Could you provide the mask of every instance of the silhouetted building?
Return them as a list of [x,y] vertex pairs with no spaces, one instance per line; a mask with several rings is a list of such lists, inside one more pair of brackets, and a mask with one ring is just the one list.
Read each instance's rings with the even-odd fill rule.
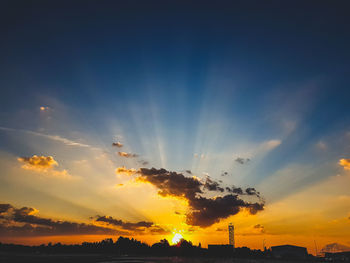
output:
[[273,257],[278,258],[289,258],[293,259],[298,258],[298,259],[302,258],[306,258],[308,256],[307,249],[304,247],[295,246],[291,245],[283,245],[279,246],[272,246],[271,248]]
[[228,226],[229,236],[229,244],[233,246],[233,249],[235,245],[234,238],[234,226],[231,222]]
[[348,252],[340,252],[334,253],[326,252],[325,254],[325,258],[327,261],[346,262],[350,262],[350,251],[346,251]]
[[234,247],[231,245],[208,245],[208,252],[210,255],[221,256],[229,256],[233,254]]

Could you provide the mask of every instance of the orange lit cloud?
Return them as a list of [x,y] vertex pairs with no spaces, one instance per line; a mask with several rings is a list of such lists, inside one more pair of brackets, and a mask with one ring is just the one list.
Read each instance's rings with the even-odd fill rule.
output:
[[134,174],[138,172],[134,169],[133,168],[129,169],[128,169],[124,167],[118,167],[117,169],[116,167],[116,171],[115,169],[116,174],[129,175],[129,176]]
[[119,148],[123,147],[123,144],[122,143],[118,141],[119,142],[114,142],[113,141],[112,146],[120,147]]
[[340,165],[344,167],[345,170],[350,170],[350,159],[340,159],[339,162]]
[[42,112],[50,110],[51,109],[47,106],[42,106],[38,109],[40,109],[41,112],[42,110]]
[[58,166],[58,162],[51,156],[40,156],[34,155],[31,157],[20,157],[16,159],[20,162],[23,163],[22,168],[27,170],[31,170],[54,176],[61,178],[71,178],[71,176],[68,172],[67,170],[56,170],[55,167]]
[[139,155],[130,153],[122,152],[118,152],[118,155],[122,157],[130,158],[132,157],[136,157]]
[[55,166],[58,166],[58,163],[56,162],[52,156],[40,156],[34,155],[31,157],[19,157],[17,160],[22,163],[23,163],[22,167],[23,169],[34,170],[42,171],[43,170],[51,169]]

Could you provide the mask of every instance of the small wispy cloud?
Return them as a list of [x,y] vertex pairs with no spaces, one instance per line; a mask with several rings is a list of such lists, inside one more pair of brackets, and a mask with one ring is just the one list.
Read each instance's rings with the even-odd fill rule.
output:
[[319,141],[316,145],[316,147],[320,150],[326,150],[327,149],[327,145],[322,141]]
[[51,111],[51,108],[47,106],[41,106],[39,107],[40,111],[45,112],[49,111],[50,109]]
[[119,156],[128,158],[139,157],[137,156],[139,155],[130,153],[122,152],[118,152],[118,154]]
[[123,166],[124,167],[120,167],[116,168],[115,172],[118,176],[120,174],[125,175],[129,175],[129,176],[134,174],[137,173],[136,169],[130,168],[132,169],[128,169]]
[[279,146],[282,142],[281,140],[275,139],[274,140],[270,140],[265,142],[261,145],[261,148],[264,150],[269,151]]
[[251,160],[248,158],[237,157],[235,160],[235,162],[236,162],[240,164],[245,164],[249,162]]
[[6,131],[21,132],[28,134],[42,137],[56,141],[61,142],[66,145],[69,146],[87,147],[95,149],[98,149],[94,147],[93,146],[75,141],[62,137],[58,135],[51,135],[37,132],[28,130],[21,129],[17,129],[5,127],[1,127],[0,125],[0,130]]
[[257,224],[253,226],[254,229],[260,233],[265,233],[265,227],[264,226],[260,224]]
[[120,147],[119,148],[123,147],[123,144],[122,143],[118,141],[119,142],[114,142],[113,141],[112,146]]

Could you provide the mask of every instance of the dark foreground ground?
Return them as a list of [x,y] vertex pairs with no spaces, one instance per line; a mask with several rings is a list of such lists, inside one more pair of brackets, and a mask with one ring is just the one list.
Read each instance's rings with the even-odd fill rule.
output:
[[88,254],[90,255],[82,254],[78,255],[78,254],[71,255],[67,254],[54,255],[32,254],[22,254],[4,253],[0,253],[0,263],[43,263],[193,263],[261,263],[275,263],[288,262],[292,263],[297,262],[312,262],[310,261],[285,261],[262,259],[257,260],[253,259],[235,259],[229,258],[225,259],[205,258],[191,258],[169,257],[124,257],[108,255],[98,254]]

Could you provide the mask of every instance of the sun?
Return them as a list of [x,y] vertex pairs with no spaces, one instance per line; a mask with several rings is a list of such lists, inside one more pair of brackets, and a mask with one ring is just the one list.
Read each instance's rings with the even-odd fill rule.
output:
[[183,236],[181,234],[177,233],[175,233],[174,237],[172,239],[172,243],[175,244],[179,243],[182,238],[183,240]]

